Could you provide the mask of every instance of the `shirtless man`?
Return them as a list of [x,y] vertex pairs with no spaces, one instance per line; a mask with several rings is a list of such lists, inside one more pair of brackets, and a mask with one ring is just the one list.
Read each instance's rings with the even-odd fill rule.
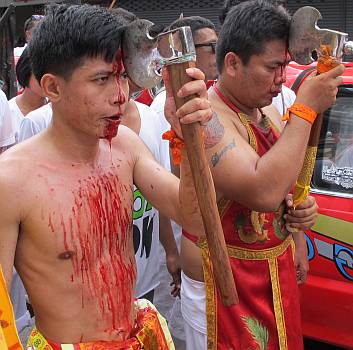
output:
[[[157,164],[145,146],[135,133],[123,126],[118,127],[127,102],[128,84],[119,49],[122,30],[114,15],[102,8],[87,5],[77,6],[60,5],[50,8],[45,18],[39,25],[29,46],[33,71],[45,94],[52,102],[53,120],[48,129],[6,152],[0,159],[0,260],[8,286],[11,282],[12,268],[14,263],[24,283],[36,316],[37,331],[32,332],[31,347],[48,342],[54,347],[63,343],[85,343],[88,349],[93,348],[93,342],[106,341],[101,348],[143,346],[143,338],[158,345],[158,349],[172,348],[159,329],[158,321],[152,307],[137,309],[132,301],[136,273],[131,229],[132,225],[133,183],[137,186],[152,205],[193,232],[202,230],[187,160],[183,159],[183,175],[180,181]],[[209,120],[211,113],[202,73],[196,69],[186,71],[194,80],[181,89],[180,96],[199,95],[174,113],[184,122]],[[146,333],[143,322],[146,316],[153,320],[152,328]]]
[[[181,251],[183,273],[181,294],[188,349],[247,349],[259,348],[299,350],[303,349],[296,275],[293,262],[292,240],[285,228],[283,202],[296,180],[303,161],[311,126],[309,122],[292,113],[285,129],[278,113],[274,107],[262,108],[269,105],[285,80],[284,69],[288,61],[286,47],[290,21],[289,16],[282,7],[275,7],[263,1],[250,1],[238,5],[231,10],[220,33],[216,51],[219,80],[209,91],[210,99],[215,114],[206,131],[214,137],[207,151],[217,192],[225,237],[229,250],[230,259],[238,290],[240,304],[225,309],[216,293],[208,256],[207,246],[194,235],[184,232]],[[298,93],[296,101],[309,107],[314,115],[327,109],[334,101],[344,68],[340,66],[330,72],[307,80]],[[303,229],[312,223],[311,215],[307,216],[307,202],[297,210],[299,227]],[[260,334],[260,339],[253,334]],[[200,246],[203,253],[201,259]]]

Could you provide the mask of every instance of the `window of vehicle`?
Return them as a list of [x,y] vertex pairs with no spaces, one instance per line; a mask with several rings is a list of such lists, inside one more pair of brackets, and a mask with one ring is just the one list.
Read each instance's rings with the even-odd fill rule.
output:
[[320,141],[312,181],[312,188],[315,189],[344,194],[353,195],[353,85],[344,85],[339,88],[336,104],[325,113],[320,137]]

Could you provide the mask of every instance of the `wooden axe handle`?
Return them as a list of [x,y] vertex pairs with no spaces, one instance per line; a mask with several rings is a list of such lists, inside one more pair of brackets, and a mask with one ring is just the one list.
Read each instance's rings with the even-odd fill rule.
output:
[[[330,50],[330,48],[327,48],[327,54],[320,58],[319,59],[317,66],[317,74],[320,74],[328,71],[336,67],[340,63],[333,57],[329,56]],[[311,130],[308,146],[314,146],[312,147],[318,146],[319,142],[323,119],[323,113],[322,113],[318,115],[313,124]]]
[[[230,306],[239,302],[234,280],[230,264],[219,214],[217,206],[215,190],[211,173],[207,160],[204,148],[202,134],[202,129],[199,123],[181,124],[182,130],[195,188],[202,217],[215,279],[222,301],[225,306]],[[177,109],[181,107],[186,102],[192,98],[180,98],[176,95],[180,88],[186,83],[192,80],[186,73],[185,70],[190,67],[195,67],[195,62],[185,62],[169,65],[168,68],[169,76]]]

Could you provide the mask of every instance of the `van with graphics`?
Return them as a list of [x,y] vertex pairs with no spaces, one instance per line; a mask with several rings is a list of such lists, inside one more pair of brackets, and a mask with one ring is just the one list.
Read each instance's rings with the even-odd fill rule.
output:
[[[316,161],[311,184],[311,194],[315,197],[319,207],[319,215],[315,225],[306,234],[310,267],[306,284],[300,287],[303,330],[304,336],[353,350],[353,63],[347,63],[343,79],[343,83],[339,88],[336,104],[332,108],[325,112]],[[288,80],[293,82],[292,89],[296,91],[304,79],[316,68],[314,66],[302,67],[291,63],[291,72],[299,71],[296,80],[291,76]]]

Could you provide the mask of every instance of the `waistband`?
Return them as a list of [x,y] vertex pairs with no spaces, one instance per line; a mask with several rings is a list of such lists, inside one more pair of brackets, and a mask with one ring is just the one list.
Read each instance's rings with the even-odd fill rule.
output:
[[27,346],[27,350],[106,350],[110,349],[119,350],[138,350],[142,349],[159,350],[175,350],[173,342],[165,320],[158,312],[151,302],[144,299],[136,300],[136,304],[139,309],[139,313],[137,319],[137,324],[138,328],[132,337],[124,341],[96,341],[83,343],[67,344],[62,344],[56,343],[45,338],[38,329],[34,328],[31,333]]
[[[269,248],[265,249],[255,250],[243,248],[236,247],[227,245],[227,250],[230,258],[234,258],[248,260],[266,260],[275,258],[283,254],[290,245],[294,243],[291,235],[288,235],[282,243],[274,247]],[[202,239],[199,243],[200,248],[207,248],[207,243],[206,239]]]

